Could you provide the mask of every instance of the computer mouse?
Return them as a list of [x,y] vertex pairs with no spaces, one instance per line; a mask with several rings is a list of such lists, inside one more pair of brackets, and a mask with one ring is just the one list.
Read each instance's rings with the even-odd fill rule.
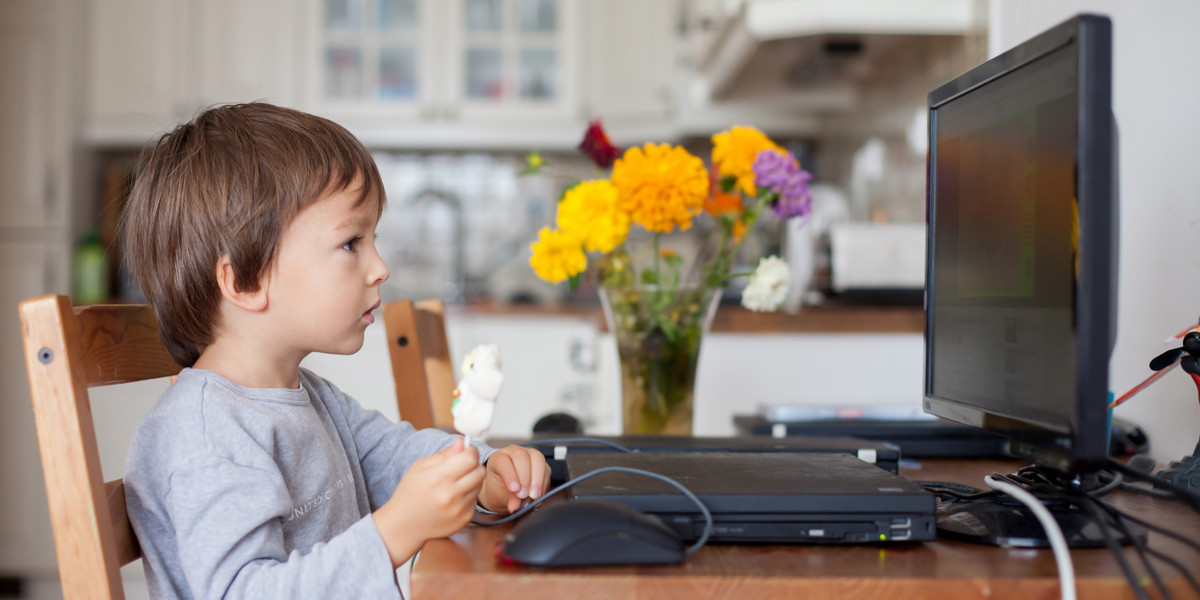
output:
[[679,535],[655,517],[617,503],[601,500],[581,499],[546,505],[525,516],[506,536],[498,549],[498,558],[503,562],[542,567],[568,566],[655,564],[680,564],[685,558],[684,544]]

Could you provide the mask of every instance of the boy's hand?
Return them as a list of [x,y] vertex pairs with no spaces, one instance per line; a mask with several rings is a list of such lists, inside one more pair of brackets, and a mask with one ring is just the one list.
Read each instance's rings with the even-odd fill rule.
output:
[[479,463],[479,453],[473,446],[464,446],[463,438],[458,438],[447,448],[416,461],[408,468],[390,499],[372,515],[394,563],[397,567],[414,554],[427,540],[446,537],[465,527],[474,515],[476,499],[486,473]]
[[527,499],[531,500],[540,497],[549,488],[550,470],[541,452],[535,449],[515,445],[511,445],[494,451],[489,457],[486,466],[486,477],[479,495],[479,504],[491,511],[512,513],[519,509]]

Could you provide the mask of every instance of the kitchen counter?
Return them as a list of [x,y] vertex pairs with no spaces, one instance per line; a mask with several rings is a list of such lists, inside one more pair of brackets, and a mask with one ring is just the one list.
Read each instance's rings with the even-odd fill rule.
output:
[[[902,306],[874,306],[843,304],[831,302],[824,305],[807,307],[795,314],[783,312],[761,313],[750,311],[736,304],[722,304],[717,311],[711,331],[723,333],[920,333],[924,331],[924,315],[922,307]],[[484,301],[446,306],[449,312],[463,312],[480,315],[499,315],[560,316],[577,317],[594,322],[599,331],[608,331],[600,304],[575,304],[567,303],[553,306],[526,304],[503,305]]]

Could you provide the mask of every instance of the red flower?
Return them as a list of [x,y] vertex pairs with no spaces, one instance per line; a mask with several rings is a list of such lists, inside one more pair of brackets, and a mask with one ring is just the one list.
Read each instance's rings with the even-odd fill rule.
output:
[[580,150],[602,169],[607,169],[611,167],[619,153],[619,149],[612,144],[599,119],[590,123],[583,140],[579,146]]

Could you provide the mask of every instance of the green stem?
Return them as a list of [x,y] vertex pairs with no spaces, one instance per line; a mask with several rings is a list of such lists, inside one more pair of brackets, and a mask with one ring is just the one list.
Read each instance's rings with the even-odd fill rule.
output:
[[656,285],[661,285],[660,260],[660,233],[656,232],[653,237],[654,269],[654,281]]

